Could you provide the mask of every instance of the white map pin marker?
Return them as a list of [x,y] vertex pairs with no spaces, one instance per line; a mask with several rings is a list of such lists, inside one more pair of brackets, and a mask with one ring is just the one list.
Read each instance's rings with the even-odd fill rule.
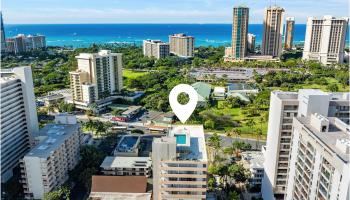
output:
[[[196,91],[192,86],[185,84],[179,84],[172,89],[169,95],[169,99],[170,105],[173,111],[182,123],[185,123],[187,120],[191,115],[196,107],[198,99],[198,95]],[[177,98],[180,93],[184,93],[188,94],[189,98],[189,100],[187,104],[183,105],[178,102]]]

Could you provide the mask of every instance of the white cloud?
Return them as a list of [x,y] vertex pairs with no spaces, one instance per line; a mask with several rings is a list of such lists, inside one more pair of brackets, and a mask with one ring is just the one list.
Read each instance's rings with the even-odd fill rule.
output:
[[[50,0],[52,3],[43,3],[44,0],[8,0],[3,2],[5,3],[3,11],[5,23],[23,23],[27,24],[34,23],[232,23],[232,7],[243,4],[250,8],[250,23],[262,23],[264,14],[264,8],[269,5],[269,0],[237,0],[233,1],[225,0],[164,0],[152,1],[130,0],[126,1],[118,0],[111,0],[104,4],[100,4],[100,2],[89,0],[71,0],[67,2],[66,0]],[[285,16],[294,16],[297,23],[305,23],[308,16],[321,16],[325,15],[344,16],[348,16],[348,0],[278,0],[277,4],[285,8]],[[273,4],[275,0],[270,0]],[[23,1],[23,4],[19,3]]]

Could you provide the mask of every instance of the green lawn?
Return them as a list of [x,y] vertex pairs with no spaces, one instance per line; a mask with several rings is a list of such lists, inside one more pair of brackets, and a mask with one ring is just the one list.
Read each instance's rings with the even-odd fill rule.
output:
[[[260,116],[257,116],[251,117],[244,113],[244,108],[225,108],[221,109],[215,108],[211,108],[210,111],[218,115],[227,115],[231,116],[233,120],[239,122],[240,126],[236,128],[241,131],[241,136],[246,137],[255,138],[257,129],[262,128],[263,136],[262,134],[262,139],[265,139],[267,134],[267,123],[264,119],[262,123],[260,121]],[[253,119],[255,123],[254,127],[250,127],[246,124],[249,119]],[[224,132],[229,131],[233,128],[232,127],[229,127],[225,128],[225,131],[218,131],[218,133],[226,133]],[[265,112],[261,114],[263,114],[268,111],[263,111]]]
[[344,87],[344,85],[340,83],[339,82],[339,81],[334,78],[330,78],[328,77],[324,79],[326,79],[328,84],[326,85],[321,85],[313,83],[314,84],[305,84],[297,85],[298,88],[307,89],[320,89],[324,91],[328,91],[327,89],[327,85],[332,84],[334,83],[338,85],[339,91],[340,92],[345,92],[349,91],[349,86]]
[[149,72],[143,72],[130,70],[124,69],[123,72],[123,77],[130,79],[135,79],[141,76],[143,76],[147,74]]

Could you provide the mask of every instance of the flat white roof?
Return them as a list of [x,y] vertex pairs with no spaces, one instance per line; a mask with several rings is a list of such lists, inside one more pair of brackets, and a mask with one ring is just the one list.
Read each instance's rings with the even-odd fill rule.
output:
[[42,128],[39,132],[39,136],[46,138],[38,144],[25,155],[25,157],[33,157],[46,158],[50,156],[54,151],[60,147],[62,143],[74,133],[78,131],[79,127],[79,124],[49,124]]
[[259,151],[246,151],[241,153],[242,157],[242,161],[243,161],[248,165],[250,169],[263,169],[264,167],[264,157],[263,152]]
[[205,138],[204,132],[203,125],[176,125],[178,126],[173,126],[169,133],[170,136],[174,136],[174,134],[178,134],[179,132],[183,132],[187,134],[188,134],[190,140],[189,142],[189,146],[181,146],[180,144],[180,147],[187,148],[189,149],[189,153],[184,153],[180,155],[181,159],[190,160],[194,160],[207,161],[207,156]]
[[151,161],[150,157],[123,157],[117,156],[119,157],[113,156],[107,156],[104,160],[100,167],[105,169],[112,168],[146,168],[150,167],[152,162]]
[[214,93],[225,93],[225,87],[214,87]]

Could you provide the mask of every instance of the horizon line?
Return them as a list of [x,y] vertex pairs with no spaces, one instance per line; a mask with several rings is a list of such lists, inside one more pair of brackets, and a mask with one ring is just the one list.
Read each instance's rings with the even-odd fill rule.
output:
[[[232,25],[232,23],[170,23],[136,23],[130,22],[132,23],[4,23],[4,26],[9,25],[107,25],[128,25],[132,24],[137,25],[170,25],[168,24],[177,25]],[[263,23],[251,23],[247,25],[263,25]],[[295,23],[295,25],[306,25],[306,23]]]

